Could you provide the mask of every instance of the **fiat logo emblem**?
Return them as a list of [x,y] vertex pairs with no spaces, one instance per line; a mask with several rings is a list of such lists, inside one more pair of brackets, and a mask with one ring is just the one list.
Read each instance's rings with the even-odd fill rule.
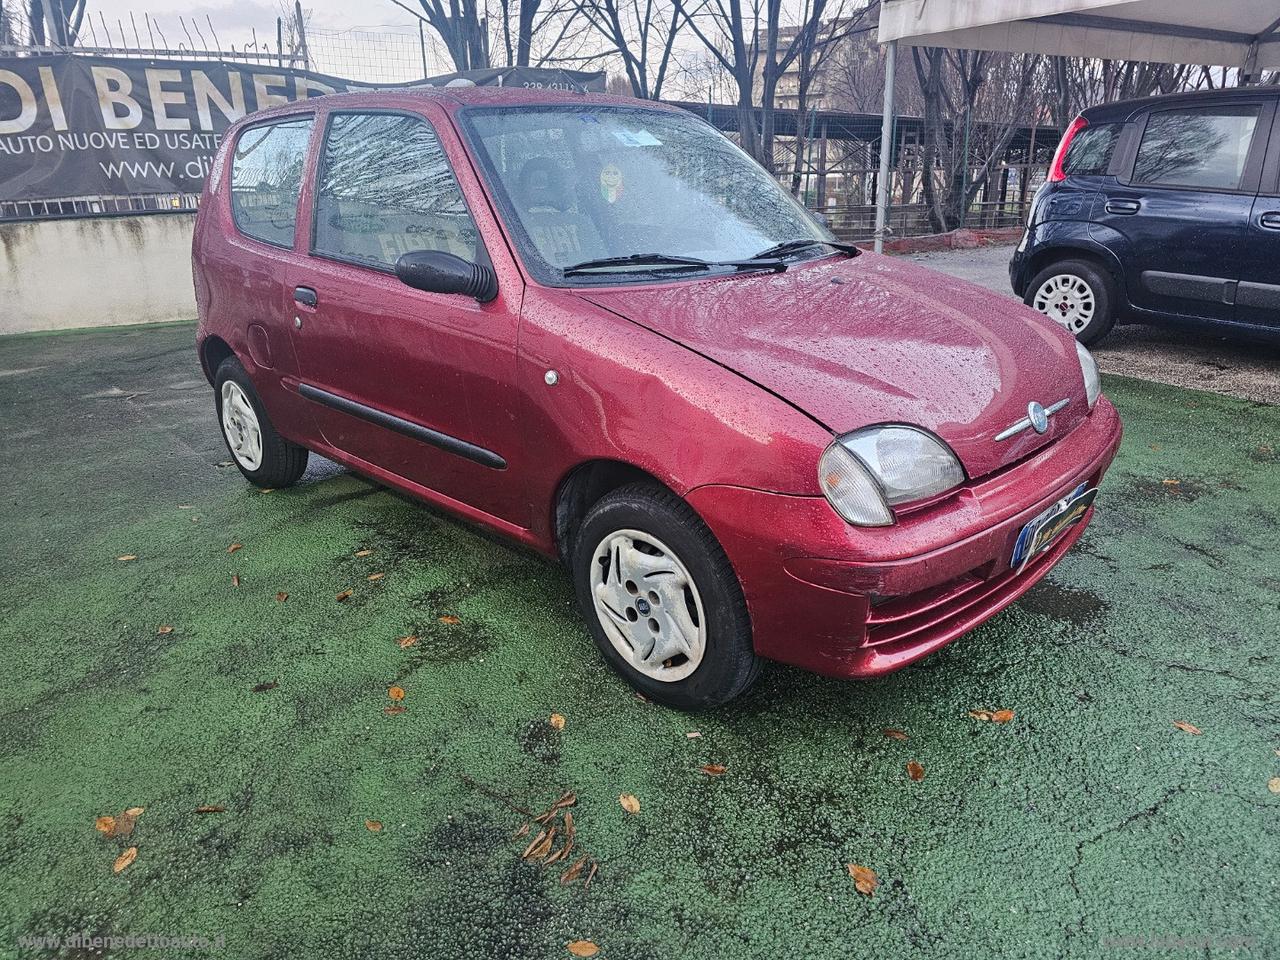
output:
[[1028,405],[1027,412],[1028,418],[1032,427],[1037,434],[1043,434],[1047,431],[1049,424],[1049,417],[1044,407],[1038,401],[1033,401]]

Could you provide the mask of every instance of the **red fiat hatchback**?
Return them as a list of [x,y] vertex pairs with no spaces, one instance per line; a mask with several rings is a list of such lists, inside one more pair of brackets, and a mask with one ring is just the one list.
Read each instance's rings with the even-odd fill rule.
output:
[[883,673],[916,660],[995,615],[1045,574],[1079,537],[1122,434],[1116,410],[1101,396],[1095,363],[1067,332],[1028,307],[952,279],[842,245],[738,148],[696,117],[676,108],[598,95],[451,89],[325,97],[256,114],[229,129],[202,200],[194,241],[199,353],[233,459],[252,484],[282,488],[302,476],[310,450],[565,561],[595,642],[608,662],[645,695],[686,709],[720,703],[747,689],[766,657],[842,678]]

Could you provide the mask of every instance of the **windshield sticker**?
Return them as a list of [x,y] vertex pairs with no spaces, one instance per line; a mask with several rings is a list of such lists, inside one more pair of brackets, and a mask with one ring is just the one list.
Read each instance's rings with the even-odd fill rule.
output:
[[661,142],[646,129],[639,130],[612,130],[614,137],[622,144],[629,147],[652,146],[661,146]]
[[600,178],[601,197],[609,204],[614,204],[621,197],[623,190],[623,176],[621,171],[615,164],[609,164],[601,169]]
[[600,122],[599,118],[593,114],[582,114],[578,117],[582,123],[599,124]]

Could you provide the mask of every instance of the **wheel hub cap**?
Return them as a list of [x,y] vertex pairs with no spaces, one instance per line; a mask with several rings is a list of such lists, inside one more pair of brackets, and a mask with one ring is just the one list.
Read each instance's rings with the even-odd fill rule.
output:
[[1046,280],[1036,292],[1032,300],[1034,308],[1050,317],[1070,331],[1077,335],[1087,327],[1094,317],[1096,309],[1096,299],[1092,288],[1083,278],[1073,274],[1058,274]]
[[689,570],[675,553],[658,539],[638,530],[622,530],[607,535],[594,550],[591,585],[595,610],[603,629],[613,648],[635,669],[649,678],[672,683],[693,674],[705,654],[706,620],[700,596]]
[[229,449],[241,466],[250,471],[258,470],[262,463],[262,432],[256,413],[245,391],[231,379],[222,384],[221,395],[222,408],[221,419],[224,433]]

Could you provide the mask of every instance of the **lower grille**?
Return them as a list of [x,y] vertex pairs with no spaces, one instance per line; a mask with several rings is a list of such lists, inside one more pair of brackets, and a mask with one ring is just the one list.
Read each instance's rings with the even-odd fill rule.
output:
[[1011,602],[1041,577],[1076,540],[1091,517],[1092,510],[1073,529],[1066,531],[1048,551],[1033,560],[1021,571],[1005,570],[993,576],[983,577],[981,567],[939,586],[876,603],[868,612],[866,646],[873,647],[904,643],[912,646],[927,642],[939,634],[948,634],[969,629]]

